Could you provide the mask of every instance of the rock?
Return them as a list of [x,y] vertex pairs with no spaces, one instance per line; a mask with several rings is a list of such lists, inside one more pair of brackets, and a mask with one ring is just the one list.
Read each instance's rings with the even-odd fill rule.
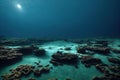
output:
[[18,61],[22,59],[23,54],[16,51],[16,49],[8,48],[4,48],[6,47],[2,48],[1,46],[0,53],[0,65],[6,65],[17,62]]
[[109,73],[109,72],[106,67],[101,64],[97,64],[96,66],[95,64],[96,70],[97,68],[100,72],[105,73]]
[[84,53],[82,54],[86,53],[86,47],[78,47],[77,50],[78,53]]
[[67,51],[72,49],[69,47],[67,47],[63,50],[67,50]]
[[21,65],[16,68],[11,70],[11,73],[2,75],[3,80],[15,80],[24,76],[26,76],[30,74],[32,72],[33,68],[31,65]]
[[92,46],[88,46],[87,45],[86,50],[94,51],[94,52],[102,54],[107,55],[110,53],[110,49],[107,47],[96,47]]
[[96,77],[95,77],[91,80],[120,80],[120,74],[111,73],[106,76]]
[[41,76],[41,73],[39,69],[35,69],[37,70],[34,70],[34,75],[37,76]]
[[120,47],[120,45],[117,46]]
[[82,56],[80,59],[83,64],[87,67],[90,67],[92,65],[102,64],[102,61],[101,60],[97,58],[93,58],[92,56]]
[[107,47],[108,45],[108,41],[104,40],[98,40],[94,43],[97,44],[100,46],[98,47]]
[[50,67],[44,67],[40,69],[41,73],[49,73],[50,69]]
[[71,80],[73,79],[67,78],[64,80]]
[[111,51],[115,53],[120,53],[120,49],[111,48]]
[[24,46],[20,48],[19,47],[17,51],[26,55],[27,54],[31,54],[33,52],[34,48],[30,46]]
[[77,63],[78,59],[78,56],[74,54],[68,53],[56,53],[52,55],[52,58],[50,62],[54,64],[57,64],[58,65],[62,63],[68,63],[72,64]]
[[37,80],[34,78],[30,78],[27,80]]
[[51,79],[47,79],[50,80],[59,80],[56,78],[49,78]]
[[120,74],[120,66],[118,65],[113,65],[115,66],[111,66],[107,67],[113,72],[118,73]]
[[107,78],[103,77],[95,77],[91,80],[109,80]]
[[120,59],[114,58],[108,58],[108,61],[116,64],[120,64]]
[[34,50],[34,54],[37,56],[40,56],[45,55],[46,51],[45,50],[41,48],[42,49],[38,49]]
[[107,47],[101,47],[89,46],[81,46],[83,47],[78,47],[77,50],[78,54],[79,53],[85,54],[87,50],[88,51],[91,51],[102,54],[107,55],[110,53],[110,49]]

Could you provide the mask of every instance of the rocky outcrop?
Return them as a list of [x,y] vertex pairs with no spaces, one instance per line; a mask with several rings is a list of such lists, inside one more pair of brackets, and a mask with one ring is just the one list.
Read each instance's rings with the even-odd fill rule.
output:
[[59,80],[56,78],[49,78],[51,79],[47,79],[50,80]]
[[102,61],[101,60],[97,58],[93,58],[92,56],[82,56],[80,59],[82,64],[83,63],[86,67],[90,67],[92,65],[102,64]]
[[72,49],[70,47],[66,47],[66,48],[63,49],[66,50],[68,51]]
[[78,59],[78,56],[74,54],[68,53],[56,53],[52,55],[52,58],[50,62],[55,65],[63,64],[64,63],[68,63],[72,64],[77,63]]
[[85,46],[81,47],[78,47],[77,50],[78,53],[86,53],[86,50],[91,51],[102,54],[107,55],[110,53],[110,49],[107,47],[101,47],[89,46]]
[[115,53],[120,53],[120,49],[111,48],[111,51]]
[[39,69],[37,69],[33,71],[35,76],[39,77],[40,76],[42,75],[40,74],[49,73],[50,69],[50,67],[48,65],[47,67],[43,67]]
[[111,73],[109,74],[108,74],[105,76],[97,77],[95,77],[91,80],[120,80],[120,75],[119,74]]
[[22,53],[16,51],[16,49],[9,48],[3,47],[1,45],[0,50],[0,65],[5,65],[16,62],[17,61],[22,59]]
[[24,46],[22,47],[17,49],[17,51],[26,55],[27,54],[31,54],[33,52],[34,48],[30,46]]
[[86,47],[85,46],[83,47],[78,47],[77,50],[78,53],[82,53],[82,54],[86,53]]
[[45,55],[46,52],[45,49],[42,48],[34,50],[34,54],[37,56],[41,56]]
[[3,80],[14,80],[22,78],[21,77],[29,75],[33,70],[34,68],[34,66],[28,65],[21,65],[16,68],[9,71],[12,73],[2,75]]
[[109,71],[106,66],[105,66],[102,64],[97,64],[96,66],[95,64],[96,69],[103,73],[107,74],[108,72],[109,74]]
[[113,72],[120,74],[120,65],[113,65],[111,66],[107,67]]
[[114,58],[108,58],[108,61],[116,64],[120,64],[120,59]]
[[30,78],[27,80],[37,80],[34,78]]
[[[21,65],[17,67],[18,68],[12,69],[10,71],[10,73],[6,74],[4,74],[1,76],[3,80],[12,80],[21,79],[23,77],[27,76],[32,73],[36,76],[38,77],[42,75],[40,74],[45,74],[50,72],[51,67],[49,65],[43,66],[45,67],[35,68],[35,66],[29,65]],[[34,78],[30,78],[27,80],[36,80]]]

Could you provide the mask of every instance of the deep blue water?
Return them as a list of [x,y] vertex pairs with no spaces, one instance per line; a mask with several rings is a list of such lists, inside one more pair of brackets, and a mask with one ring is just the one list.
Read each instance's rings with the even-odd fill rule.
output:
[[[115,36],[120,37],[120,29],[119,31],[120,23],[120,0],[0,0],[0,35],[2,35],[10,37],[45,37],[64,38],[78,38],[93,37],[97,37],[102,36],[107,37],[105,36],[113,37]],[[19,5],[18,7],[16,6]]]

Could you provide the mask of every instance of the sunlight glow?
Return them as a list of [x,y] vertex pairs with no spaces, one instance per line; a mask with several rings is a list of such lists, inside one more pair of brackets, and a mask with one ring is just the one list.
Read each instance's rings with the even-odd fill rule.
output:
[[22,6],[19,4],[17,4],[17,8],[20,9],[22,9]]

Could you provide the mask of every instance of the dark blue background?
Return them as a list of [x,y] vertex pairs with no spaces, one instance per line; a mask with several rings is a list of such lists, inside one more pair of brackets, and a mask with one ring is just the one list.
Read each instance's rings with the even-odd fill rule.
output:
[[[109,37],[120,37],[120,29],[119,31],[120,23],[120,0],[0,0],[0,35],[3,35],[11,37],[42,37],[67,38],[78,38],[97,37],[102,37],[100,36]],[[22,8],[22,10],[19,10],[16,6],[17,4],[21,4]]]

